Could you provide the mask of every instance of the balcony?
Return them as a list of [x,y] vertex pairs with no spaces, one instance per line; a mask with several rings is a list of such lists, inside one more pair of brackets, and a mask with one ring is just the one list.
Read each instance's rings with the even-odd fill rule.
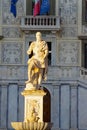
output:
[[60,29],[60,17],[56,16],[35,16],[37,17],[31,16],[26,16],[21,18],[21,23],[20,27],[22,31],[32,31],[36,30],[49,31],[59,31]]

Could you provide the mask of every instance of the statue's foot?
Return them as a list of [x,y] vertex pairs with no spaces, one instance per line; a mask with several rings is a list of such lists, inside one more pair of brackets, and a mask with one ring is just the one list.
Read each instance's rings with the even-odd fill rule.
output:
[[39,90],[43,90],[43,89],[40,85],[38,88]]
[[29,83],[31,81],[28,80],[26,81],[25,82],[25,83]]

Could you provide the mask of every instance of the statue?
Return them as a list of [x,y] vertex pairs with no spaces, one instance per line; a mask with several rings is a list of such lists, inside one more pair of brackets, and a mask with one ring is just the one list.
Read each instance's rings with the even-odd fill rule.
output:
[[43,39],[42,41],[42,36],[40,32],[37,32],[36,35],[36,41],[33,41],[30,45],[28,51],[27,49],[27,54],[30,55],[33,51],[33,56],[30,58],[29,59],[27,63],[28,63],[28,81],[25,82],[28,83],[29,83],[33,85],[36,89],[40,89],[41,86],[40,86],[42,82],[42,80],[46,80],[47,79],[48,63],[48,48],[47,44]]
[[28,118],[27,116],[26,122],[38,122],[39,118],[40,119],[35,111],[35,109],[33,107],[30,112],[30,114]]

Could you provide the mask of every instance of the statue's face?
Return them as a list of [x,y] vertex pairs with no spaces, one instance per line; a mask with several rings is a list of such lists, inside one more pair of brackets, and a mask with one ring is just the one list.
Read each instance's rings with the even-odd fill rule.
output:
[[36,34],[36,38],[39,42],[41,39],[41,34],[42,33],[38,32]]

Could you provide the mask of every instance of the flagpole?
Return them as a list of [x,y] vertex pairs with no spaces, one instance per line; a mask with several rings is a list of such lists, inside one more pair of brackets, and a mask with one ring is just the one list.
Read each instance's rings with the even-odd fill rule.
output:
[[55,8],[56,16],[58,16],[59,12],[59,0],[55,0]]
[[[24,14],[26,17],[26,8],[24,8]],[[26,7],[26,0],[24,0],[24,7]]]

